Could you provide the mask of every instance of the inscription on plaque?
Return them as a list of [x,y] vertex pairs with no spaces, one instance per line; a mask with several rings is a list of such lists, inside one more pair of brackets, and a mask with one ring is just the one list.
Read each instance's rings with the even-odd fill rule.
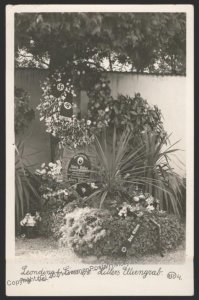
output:
[[90,178],[90,177],[91,163],[89,157],[85,154],[83,152],[72,157],[69,163],[68,168],[68,178],[75,183],[77,183],[85,181]]
[[86,154],[82,153],[79,153],[71,158],[71,159],[68,166],[68,178],[71,182],[71,184],[77,184],[77,191],[82,197],[87,196],[91,193],[91,189],[89,185],[86,182],[90,177],[91,163],[89,158]]

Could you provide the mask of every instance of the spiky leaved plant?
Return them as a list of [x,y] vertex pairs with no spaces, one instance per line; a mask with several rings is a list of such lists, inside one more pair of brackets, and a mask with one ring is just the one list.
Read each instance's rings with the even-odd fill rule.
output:
[[[142,143],[146,148],[146,164],[154,167],[146,170],[146,176],[148,179],[146,183],[146,189],[156,198],[160,200],[161,207],[165,209],[178,215],[182,214],[182,205],[181,201],[183,197],[182,193],[185,187],[185,182],[181,176],[175,172],[173,166],[171,166],[172,158],[171,156],[180,150],[173,147],[178,143],[178,141],[175,143],[167,147],[166,145],[168,145],[170,136],[165,135],[161,140],[158,135],[154,133],[147,131],[142,136]],[[158,185],[153,185],[153,180],[157,181]]]
[[[114,127],[112,142],[108,143],[105,131],[102,140],[96,137],[95,142],[95,152],[98,159],[98,165],[94,171],[96,180],[99,187],[92,195],[88,197],[86,201],[93,199],[98,203],[99,207],[110,205],[115,201],[121,202],[131,200],[128,190],[129,186],[141,186],[144,191],[152,193],[161,203],[165,205],[166,209],[171,210],[176,214],[180,214],[178,199],[181,181],[179,176],[172,170],[168,162],[168,158],[169,154],[176,151],[176,149],[168,149],[162,152],[161,153],[162,147],[156,145],[153,135],[148,135],[148,139],[135,148],[130,147],[129,141],[133,138],[131,130],[125,129],[119,137]],[[167,168],[160,163],[162,157],[166,158]],[[162,140],[160,143],[163,146],[166,142]],[[169,182],[172,178],[173,184]],[[162,174],[164,171],[164,177]]]
[[15,147],[15,218],[16,230],[16,234],[20,232],[20,221],[24,216],[24,214],[28,212],[30,208],[37,208],[37,210],[40,206],[40,197],[37,191],[37,187],[38,181],[37,177],[30,171],[29,167],[33,166],[31,165],[27,165],[25,160],[23,156],[24,148],[24,141],[20,141]]

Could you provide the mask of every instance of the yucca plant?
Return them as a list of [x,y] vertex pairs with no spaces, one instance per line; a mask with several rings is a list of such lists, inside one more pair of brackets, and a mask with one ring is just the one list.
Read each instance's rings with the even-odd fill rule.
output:
[[[176,153],[179,149],[173,147],[178,143],[178,141],[172,145],[168,146],[170,136],[165,135],[161,140],[158,135],[154,133],[150,132],[145,132],[142,136],[142,142],[146,149],[147,154],[146,159],[146,164],[154,167],[146,170],[145,174],[148,179],[146,183],[146,189],[157,198],[160,200],[161,207],[166,209],[167,211],[172,212],[178,215],[182,214],[182,204],[181,206],[182,192],[183,188],[185,188],[184,181],[182,177],[176,173],[173,167],[171,167],[171,155]],[[151,184],[155,180],[157,180],[159,186]]]
[[37,177],[31,172],[29,168],[33,166],[31,165],[27,165],[25,159],[23,158],[24,146],[24,141],[20,141],[16,147],[15,145],[15,216],[16,234],[20,232],[20,227],[19,223],[22,218],[23,218],[25,213],[26,213],[32,208],[37,208],[37,210],[40,206],[40,197],[37,191],[37,187],[38,181]]
[[92,195],[87,198],[87,201],[94,198],[97,203],[99,203],[100,209],[106,201],[106,205],[110,205],[116,201],[116,198],[119,201],[130,200],[127,188],[129,184],[134,185],[143,185],[144,183],[143,177],[145,173],[145,167],[143,163],[145,160],[145,148],[143,145],[134,150],[130,150],[129,142],[132,137],[132,133],[126,128],[120,136],[120,138],[117,134],[115,127],[114,130],[111,144],[107,142],[110,141],[106,136],[106,132],[105,130],[101,140],[96,137],[95,140],[95,151],[99,164],[93,172],[95,176],[96,182],[99,187]]
[[[131,197],[128,192],[128,188],[131,186],[140,186],[144,192],[150,192],[155,198],[159,200],[162,208],[164,206],[167,210],[179,215],[180,211],[179,194],[181,190],[180,185],[182,184],[180,176],[177,175],[169,165],[169,154],[170,154],[178,150],[170,148],[161,152],[162,148],[166,144],[166,139],[159,140],[159,144],[157,144],[158,138],[155,143],[155,137],[149,134],[148,137],[143,137],[144,142],[133,149],[129,142],[133,137],[132,132],[127,129],[124,130],[120,137],[116,134],[116,130],[114,127],[112,142],[108,144],[105,131],[101,141],[96,136],[95,143],[95,150],[99,164],[94,171],[96,179],[99,187],[92,195],[87,198],[87,201],[94,199],[101,208],[105,203],[109,205],[116,200],[121,202],[130,200]],[[165,161],[162,162],[164,157]]]

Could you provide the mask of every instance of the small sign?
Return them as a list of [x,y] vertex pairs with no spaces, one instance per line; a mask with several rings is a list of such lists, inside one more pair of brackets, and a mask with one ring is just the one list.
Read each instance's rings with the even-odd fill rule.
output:
[[71,159],[68,166],[68,178],[75,183],[78,183],[86,181],[86,179],[89,179],[90,177],[91,163],[89,158],[86,154],[82,153],[79,153],[71,158]]
[[71,184],[77,184],[77,186],[76,190],[81,197],[85,197],[89,196],[92,192],[91,186],[86,183],[86,180],[90,178],[91,163],[89,158],[86,154],[82,153],[80,153],[71,158],[71,159],[68,166],[68,178],[71,182]]
[[130,236],[124,244],[122,245],[121,250],[121,254],[126,255],[126,254],[132,243],[132,242],[136,235],[141,225],[141,224],[138,223],[135,227]]

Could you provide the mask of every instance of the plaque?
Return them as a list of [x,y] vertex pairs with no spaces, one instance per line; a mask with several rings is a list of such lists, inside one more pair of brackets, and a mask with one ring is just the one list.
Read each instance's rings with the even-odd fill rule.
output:
[[68,166],[68,177],[72,182],[77,183],[83,182],[90,178],[90,177],[91,163],[89,158],[86,154],[82,153],[79,153],[71,158],[71,159]]
[[68,178],[71,182],[71,184],[77,184],[77,186],[76,190],[81,197],[85,197],[90,195],[92,193],[92,189],[91,188],[85,181],[90,178],[91,163],[89,158],[86,154],[82,153],[79,153],[71,158],[71,159],[68,166]]

